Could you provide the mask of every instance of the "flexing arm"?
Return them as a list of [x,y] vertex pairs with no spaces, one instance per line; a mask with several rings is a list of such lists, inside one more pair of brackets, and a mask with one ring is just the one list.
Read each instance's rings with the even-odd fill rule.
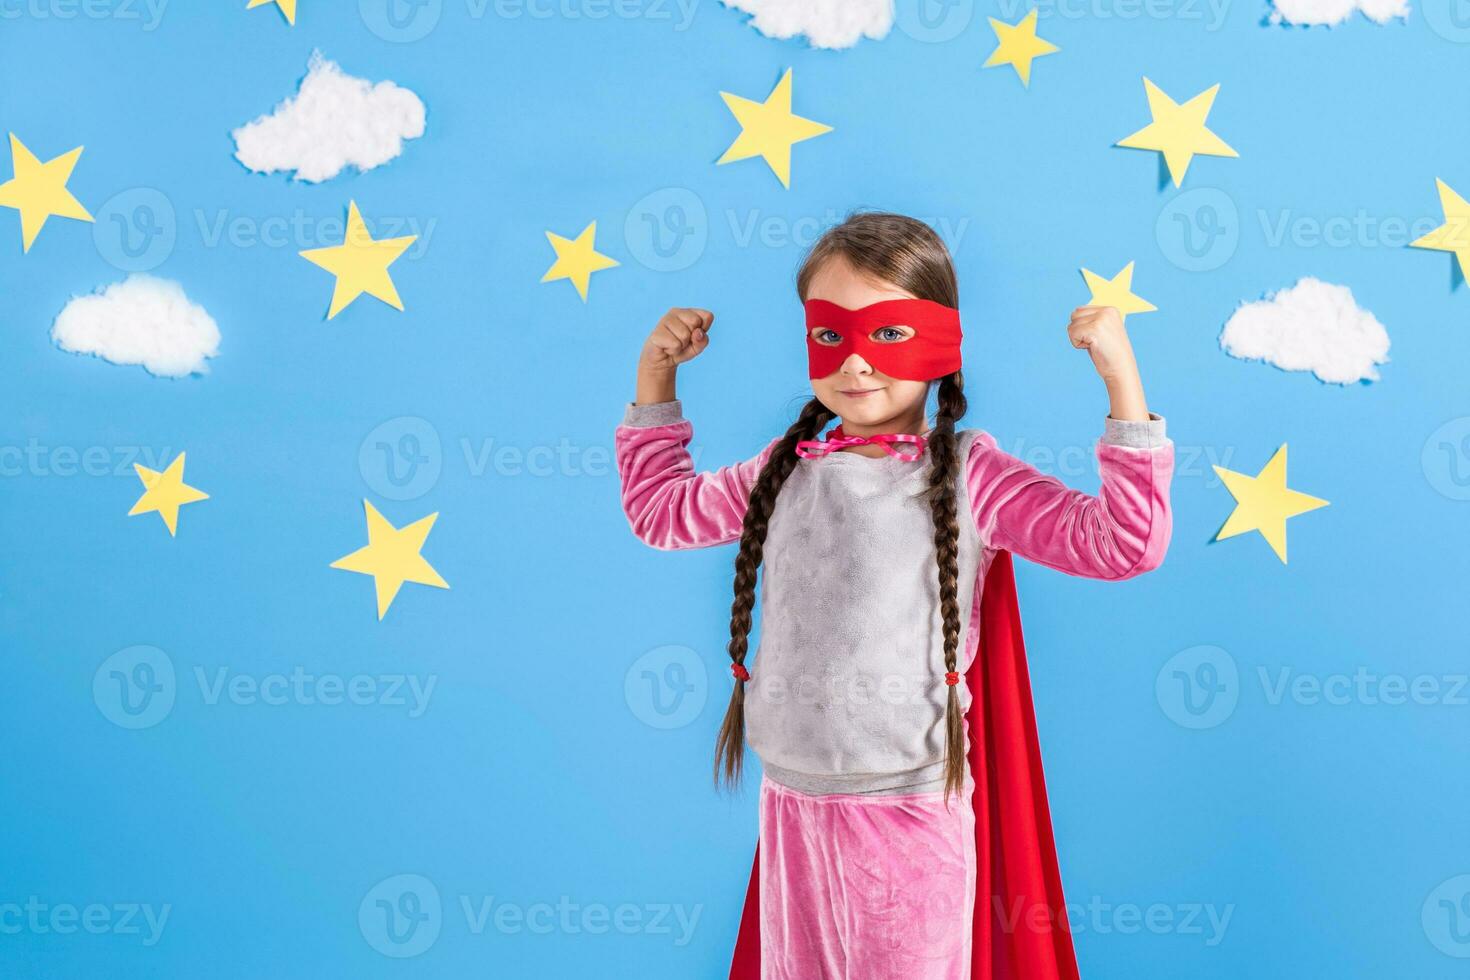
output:
[[1096,448],[1102,487],[1096,496],[1084,494],[1000,450],[990,435],[981,433],[972,445],[965,473],[974,516],[981,536],[991,548],[1003,549],[1069,574],[1102,579],[1123,579],[1154,569],[1162,562],[1171,534],[1169,490],[1173,469],[1173,445],[1166,436],[1164,419],[1147,411],[1140,373],[1120,312],[1110,306],[1085,306],[1074,309],[1066,332],[1071,345],[1088,352],[1109,396],[1110,413]]
[[615,432],[616,458],[622,485],[622,504],[632,530],[641,541],[663,550],[686,549],[727,543],[739,539],[751,489],[779,437],[753,458],[709,472],[696,473],[687,447],[692,437],[692,425],[684,417],[675,390],[677,368],[706,350],[714,314],[702,308],[672,308],[662,317],[644,343],[638,362],[635,402],[626,403],[624,419]]
[[979,532],[989,547],[1008,550],[1027,559],[1070,574],[1101,579],[1125,579],[1153,569],[1162,562],[1171,534],[1169,491],[1173,468],[1173,443],[1166,438],[1164,419],[1152,414],[1149,421],[1121,421],[1110,418],[1096,448],[1102,487],[1095,497],[1067,487],[1061,481],[1002,451],[991,436],[982,432],[972,443],[966,470],[973,513]]
[[780,436],[753,458],[712,471],[696,472],[687,447],[692,437],[692,424],[682,416],[681,403],[676,399],[644,405],[627,403],[623,422],[615,430],[616,459],[622,486],[622,505],[632,530],[639,539],[658,549],[673,550],[712,546],[739,540],[751,489]]

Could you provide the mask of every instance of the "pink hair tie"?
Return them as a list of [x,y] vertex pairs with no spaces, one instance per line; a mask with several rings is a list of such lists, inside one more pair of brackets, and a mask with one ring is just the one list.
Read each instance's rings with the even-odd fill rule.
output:
[[[840,424],[827,434],[825,439],[799,441],[795,450],[798,456],[810,459],[819,458],[830,452],[847,446],[873,444],[880,445],[888,455],[898,459],[911,462],[919,460],[923,454],[928,441],[924,436],[906,433],[883,433],[870,436],[845,436]],[[914,447],[908,454],[894,448],[894,444],[909,444]]]
[[731,669],[732,675],[738,680],[743,682],[749,680],[750,674],[743,664],[737,663],[731,663]]

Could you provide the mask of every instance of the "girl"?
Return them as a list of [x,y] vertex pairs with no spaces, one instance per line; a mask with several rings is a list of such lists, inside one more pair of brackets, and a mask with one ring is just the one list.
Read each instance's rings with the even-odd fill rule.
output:
[[[901,215],[866,213],[851,216],[817,240],[798,272],[813,396],[786,433],[744,462],[696,474],[687,447],[693,432],[675,395],[675,370],[707,348],[714,316],[702,309],[673,309],[659,321],[640,353],[636,393],[614,435],[624,510],[636,536],[658,549],[685,549],[738,541],[729,646],[734,686],[715,752],[716,780],[738,783],[747,741],[761,760],[758,855],[732,975],[777,980],[935,980],[1076,977],[1075,961],[1065,923],[1006,551],[1073,575],[1122,580],[1159,566],[1168,545],[1173,451],[1161,416],[1150,414],[1122,318],[1114,308],[1078,307],[1067,328],[1072,345],[1087,350],[1107,390],[1111,409],[1096,449],[1102,485],[1098,496],[1083,495],[1000,450],[989,433],[955,427],[965,414],[956,275],[946,247],[927,225]],[[747,651],[758,572],[763,613],[757,652]],[[925,405],[937,384],[937,411],[928,425]]]

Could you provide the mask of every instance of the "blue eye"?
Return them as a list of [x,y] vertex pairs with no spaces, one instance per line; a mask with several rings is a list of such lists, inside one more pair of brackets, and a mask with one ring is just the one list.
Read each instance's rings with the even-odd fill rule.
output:
[[900,327],[889,326],[881,328],[877,333],[887,342],[895,342],[905,339],[906,336]]
[[[825,328],[819,333],[817,338],[819,342],[836,344],[841,341],[841,335],[835,331],[829,328]],[[828,339],[829,335],[831,339]]]

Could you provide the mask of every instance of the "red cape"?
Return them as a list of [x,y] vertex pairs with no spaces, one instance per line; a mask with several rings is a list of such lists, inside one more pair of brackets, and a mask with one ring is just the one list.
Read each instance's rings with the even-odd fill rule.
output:
[[[975,781],[977,879],[971,980],[1078,980],[1078,971],[1068,926],[1045,787],[1010,553],[997,552],[982,585],[980,642],[975,661],[965,677],[973,698],[967,717],[971,745],[968,758]],[[759,849],[758,845],[732,962],[730,980],[760,980]]]

